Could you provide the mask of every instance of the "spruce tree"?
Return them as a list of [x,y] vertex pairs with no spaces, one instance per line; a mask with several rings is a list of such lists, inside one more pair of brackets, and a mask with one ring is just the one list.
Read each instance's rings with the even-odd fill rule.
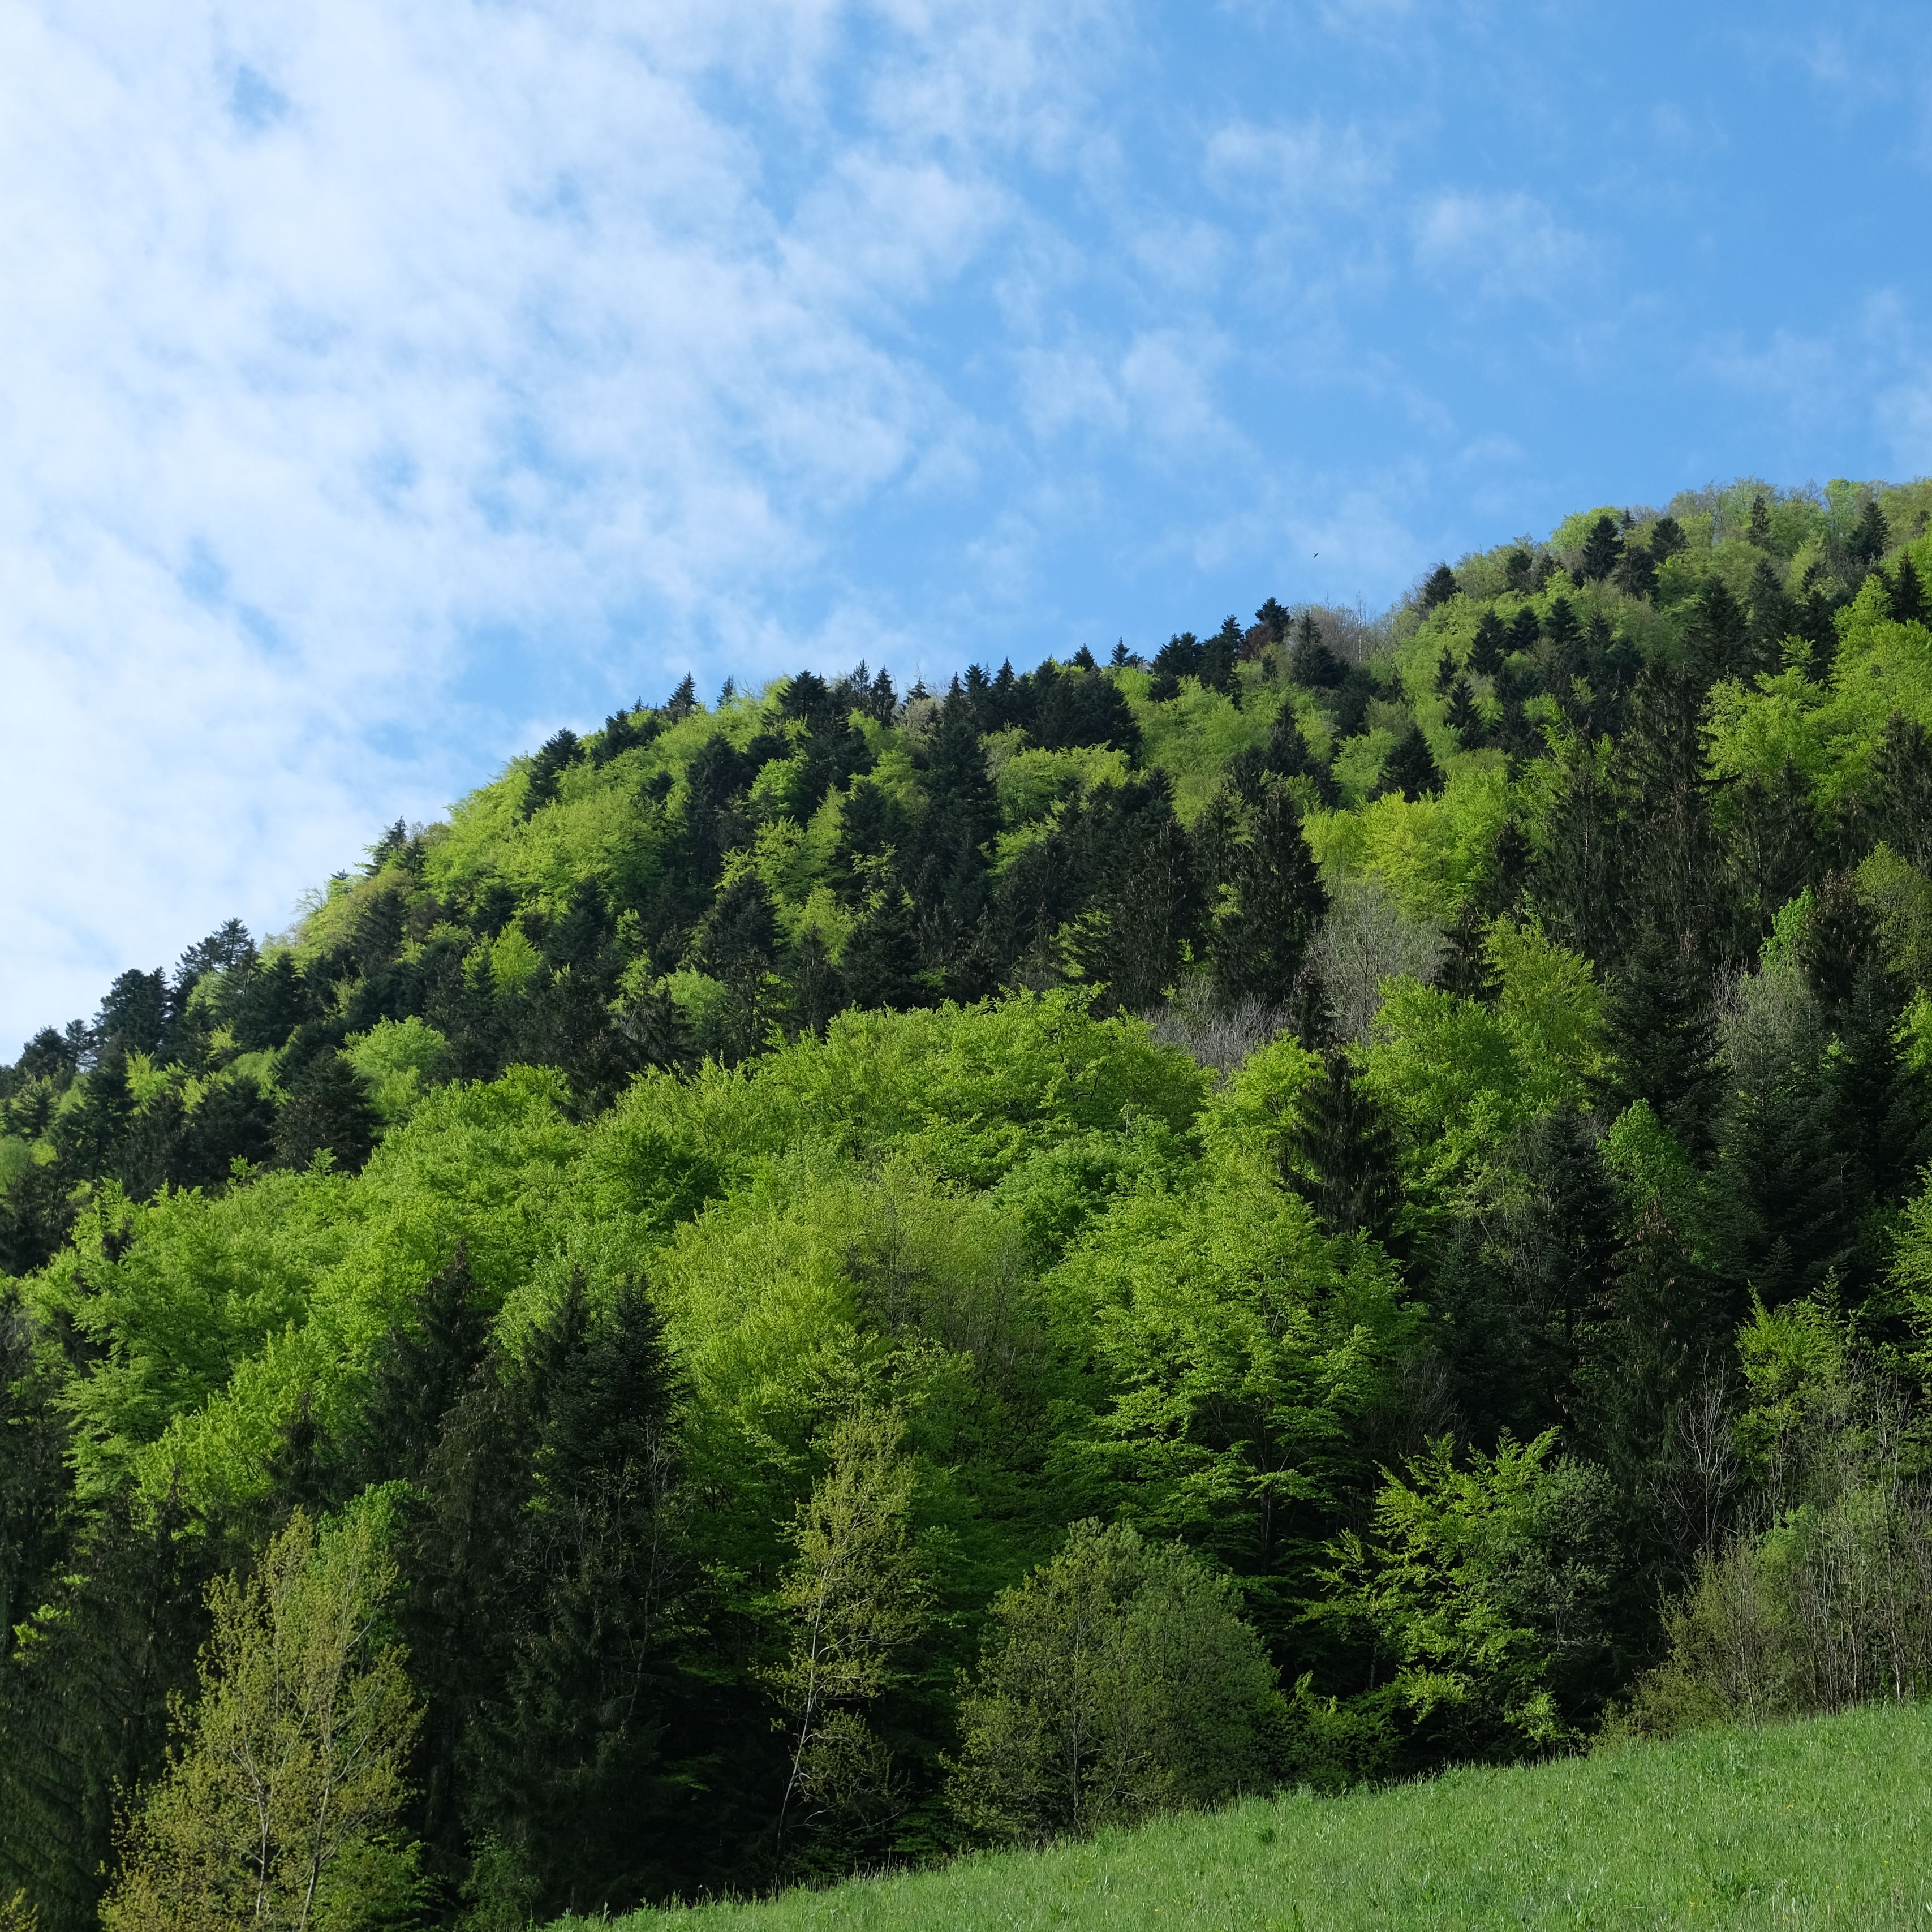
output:
[[1153,1006],[1177,978],[1184,950],[1198,941],[1204,909],[1192,850],[1185,830],[1168,814],[1124,881],[1108,920],[1106,958],[1094,965],[1108,980],[1114,998],[1129,1011],[1144,1011]]
[[1274,788],[1254,814],[1247,840],[1233,856],[1235,904],[1224,914],[1213,942],[1216,988],[1222,1004],[1230,1009],[1247,998],[1278,1010],[1287,1004],[1316,928],[1328,910],[1328,898],[1303,832],[1300,814],[1285,789]]
[[1716,1058],[1716,1016],[1709,968],[1682,932],[1648,918],[1640,925],[1622,949],[1620,967],[1609,998],[1610,1040],[1615,1066],[1612,1092],[1622,1105],[1645,1100],[1695,1159],[1708,1151],[1722,1082]]
[[1624,542],[1615,520],[1607,515],[1598,516],[1586,537],[1580,568],[1585,582],[1600,581],[1609,578],[1616,568],[1624,551]]
[[374,1147],[381,1126],[362,1076],[338,1052],[324,1052],[311,1061],[291,1090],[280,1112],[274,1132],[277,1159],[284,1167],[307,1168],[318,1153],[328,1152],[339,1169],[358,1172]]
[[1419,723],[1412,722],[1406,733],[1387,757],[1377,788],[1377,796],[1398,794],[1412,801],[1439,790],[1444,782],[1443,775]]
[[1482,675],[1492,676],[1502,668],[1504,654],[1509,647],[1508,633],[1495,610],[1492,608],[1484,610],[1478,623],[1468,658],[1468,669]]
[[1890,538],[1887,520],[1875,496],[1866,497],[1857,522],[1845,542],[1845,552],[1855,582],[1862,582],[1865,575],[1877,566],[1889,546]]
[[356,1431],[356,1458],[364,1480],[374,1483],[398,1478],[419,1480],[440,1436],[443,1419],[472,1380],[488,1341],[488,1323],[464,1242],[458,1240],[448,1263],[412,1294],[406,1318],[392,1328],[375,1360],[369,1395]]
[[1712,578],[1702,588],[1693,608],[1686,634],[1687,664],[1706,686],[1720,679],[1747,673],[1751,657],[1749,625],[1744,612],[1720,578]]
[[1747,532],[1748,540],[1760,548],[1768,548],[1771,542],[1772,530],[1768,507],[1763,494],[1760,491],[1754,496],[1750,511]]
[[1460,677],[1455,680],[1446,713],[1447,722],[1456,731],[1459,743],[1464,750],[1477,748],[1483,743],[1485,734],[1484,722],[1475,705],[1467,681]]
[[1888,720],[1876,760],[1869,814],[1872,832],[1922,870],[1932,870],[1932,736],[1918,722],[1895,712]]
[[1751,590],[1747,648],[1740,670],[1747,677],[1775,672],[1780,668],[1784,639],[1792,632],[1795,614],[1791,599],[1786,595],[1777,572],[1768,558],[1758,563]]
[[931,996],[920,976],[916,917],[910,899],[903,890],[894,887],[883,892],[856,924],[842,952],[841,966],[847,997],[852,1005],[861,1010],[900,1010],[929,1004]]
[[1924,622],[1927,615],[1927,605],[1922,585],[1910,551],[1901,554],[1893,575],[1891,596],[1891,614],[1896,621]]
[[1324,1054],[1322,1073],[1301,1096],[1299,1113],[1284,1142],[1283,1178],[1309,1200],[1323,1227],[1332,1237],[1362,1232],[1394,1250],[1399,1246],[1398,1224],[1402,1201],[1394,1133],[1385,1113],[1360,1082],[1345,1048],[1330,1048]]
[[1424,580],[1419,596],[1420,607],[1425,614],[1457,595],[1461,587],[1454,572],[1445,562],[1438,565]]

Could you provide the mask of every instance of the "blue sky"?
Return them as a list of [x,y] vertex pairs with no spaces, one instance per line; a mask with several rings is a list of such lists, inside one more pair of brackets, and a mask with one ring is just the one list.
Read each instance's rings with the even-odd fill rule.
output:
[[1909,477],[1932,468],[1932,296],[1923,214],[1932,162],[1932,11],[1904,7],[1039,4],[974,0],[277,4],[0,0],[0,651],[15,836],[0,855],[0,1054],[34,1026],[89,1010],[114,970],[160,962],[231,912],[268,931],[397,815],[423,818],[548,733],[696,674],[704,688],[865,658],[910,676],[1208,627],[1268,596],[1384,604],[1439,558],[1551,526],[1586,503],[1655,502],[1714,478]]

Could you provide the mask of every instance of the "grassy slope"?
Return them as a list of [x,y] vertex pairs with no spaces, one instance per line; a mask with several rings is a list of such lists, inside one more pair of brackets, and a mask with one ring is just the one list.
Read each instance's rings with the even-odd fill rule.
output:
[[1874,1711],[1751,1732],[1717,1732],[1533,1768],[1457,1772],[1425,1783],[1337,1798],[1288,1795],[1039,1854],[977,1857],[936,1871],[791,1894],[770,1904],[636,1915],[628,1932],[1006,1932],[1006,1928],[1214,1928],[1220,1932],[1342,1932],[1342,1928],[1722,1926],[1883,1928],[1932,1922],[1932,1708]]

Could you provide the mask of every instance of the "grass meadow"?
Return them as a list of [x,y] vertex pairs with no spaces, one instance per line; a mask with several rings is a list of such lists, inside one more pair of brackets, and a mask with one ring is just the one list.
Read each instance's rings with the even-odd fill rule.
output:
[[1755,1730],[1720,1731],[1528,1768],[1458,1770],[1422,1783],[1334,1798],[1292,1793],[1036,1852],[975,1856],[940,1869],[871,1879],[751,1904],[716,1904],[640,1913],[622,1922],[627,1932],[1125,1932],[1125,1928],[1202,1928],[1228,1932],[1366,1932],[1371,1928],[1932,1927],[1932,1708],[1881,1708]]

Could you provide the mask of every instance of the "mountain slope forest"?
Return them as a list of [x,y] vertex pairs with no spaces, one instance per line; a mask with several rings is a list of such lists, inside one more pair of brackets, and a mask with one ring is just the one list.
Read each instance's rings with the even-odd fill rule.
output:
[[1662,512],[1606,508],[1436,571],[1384,618],[1279,604],[1134,656],[970,671],[935,693],[860,670],[629,709],[518,760],[433,827],[394,826],[271,942],[229,925],[0,1068],[0,1900],[22,1926],[523,1924],[1047,1839],[1293,1784],[1320,1790],[1932,1690],[1932,1529],[1922,1394],[1932,1360],[1932,483],[1694,492]]

